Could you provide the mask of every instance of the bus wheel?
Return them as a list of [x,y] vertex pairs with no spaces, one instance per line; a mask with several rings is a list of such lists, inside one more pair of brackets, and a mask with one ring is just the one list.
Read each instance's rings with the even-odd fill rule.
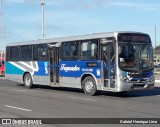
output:
[[87,96],[88,95],[92,96],[95,95],[97,93],[97,89],[95,80],[90,76],[86,77],[82,82],[82,86],[83,90]]
[[34,87],[33,86],[32,78],[30,74],[28,73],[26,73],[24,77],[24,83],[25,87],[30,88]]

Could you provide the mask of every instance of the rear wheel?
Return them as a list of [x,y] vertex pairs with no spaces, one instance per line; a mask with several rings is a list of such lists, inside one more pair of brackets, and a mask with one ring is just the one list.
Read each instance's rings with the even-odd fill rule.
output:
[[94,81],[93,77],[89,76],[85,78],[82,82],[82,87],[85,94],[88,95],[92,96],[96,94],[97,93],[97,89],[95,79]]
[[26,73],[24,77],[24,83],[25,87],[30,88],[34,87],[33,86],[32,78],[30,74],[28,73]]

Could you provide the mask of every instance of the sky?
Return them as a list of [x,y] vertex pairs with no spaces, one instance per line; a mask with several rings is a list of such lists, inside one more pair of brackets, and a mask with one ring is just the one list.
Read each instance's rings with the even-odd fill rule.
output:
[[[44,21],[45,27],[44,29],[45,33],[45,39],[60,37],[74,36],[95,33],[107,32],[122,31],[135,31],[142,32],[146,33],[150,35],[154,47],[155,45],[155,25],[156,27],[156,44],[160,46],[160,0],[45,0],[45,16]],[[6,43],[26,41],[33,40],[42,39],[42,11],[41,4],[42,0],[3,0],[2,9],[2,16],[0,20],[2,23],[2,46],[4,49]]]

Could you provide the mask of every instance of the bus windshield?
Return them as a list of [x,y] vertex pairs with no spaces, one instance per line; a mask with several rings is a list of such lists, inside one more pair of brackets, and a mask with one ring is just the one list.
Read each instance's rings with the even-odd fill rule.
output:
[[153,69],[154,65],[153,64],[153,59],[152,57],[153,53],[152,46],[149,44],[144,43],[128,42],[122,42],[120,43],[119,44],[119,66],[121,70],[128,71],[134,71],[136,72],[141,71],[145,71]]

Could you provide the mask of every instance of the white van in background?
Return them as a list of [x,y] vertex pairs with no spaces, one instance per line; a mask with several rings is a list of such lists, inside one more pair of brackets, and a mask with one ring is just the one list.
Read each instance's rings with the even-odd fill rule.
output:
[[159,67],[160,65],[160,60],[159,59],[155,59],[157,60],[154,60],[154,67]]

